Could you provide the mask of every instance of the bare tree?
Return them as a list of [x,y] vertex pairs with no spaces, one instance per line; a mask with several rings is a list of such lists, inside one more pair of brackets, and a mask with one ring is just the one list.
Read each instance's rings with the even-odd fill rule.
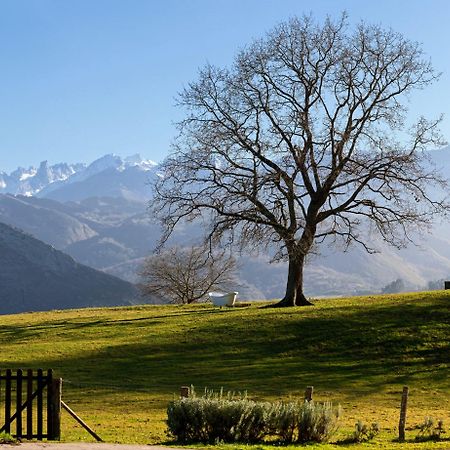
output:
[[140,273],[142,281],[140,287],[142,294],[152,296],[169,299],[172,303],[183,304],[190,304],[203,298],[211,289],[227,289],[235,281],[236,260],[223,252],[219,253],[211,253],[207,247],[180,247],[174,246],[163,251],[159,254],[152,255],[146,259]]
[[278,252],[275,257],[289,260],[288,279],[285,295],[279,305],[310,305],[303,293],[303,270],[306,258],[317,245],[327,240],[359,243],[369,251],[375,250],[360,235],[361,230],[375,229],[389,244],[401,247],[410,240],[411,232],[429,223],[433,214],[442,213],[448,208],[442,199],[437,201],[429,194],[432,186],[445,187],[445,182],[428,163],[425,150],[444,144],[437,129],[440,119],[431,121],[421,118],[408,130],[406,124],[408,94],[432,83],[438,77],[419,46],[392,31],[362,23],[355,27],[349,26],[345,14],[339,21],[328,20],[318,25],[311,17],[295,18],[281,25],[239,53],[231,69],[220,69],[208,65],[200,72],[198,81],[191,83],[180,95],[179,104],[188,111],[171,154],[162,165],[164,176],[156,183],[153,210],[160,218],[165,229],[164,241],[181,220],[193,220],[201,216],[209,221],[208,237],[244,247],[254,245],[276,246]]

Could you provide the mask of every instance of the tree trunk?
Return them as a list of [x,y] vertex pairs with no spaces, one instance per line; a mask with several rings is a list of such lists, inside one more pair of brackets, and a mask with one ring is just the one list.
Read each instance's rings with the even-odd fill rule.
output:
[[309,306],[313,304],[307,300],[303,292],[303,272],[305,260],[305,256],[296,254],[295,253],[289,257],[289,264],[288,277],[285,296],[282,300],[273,306],[276,307],[299,306]]

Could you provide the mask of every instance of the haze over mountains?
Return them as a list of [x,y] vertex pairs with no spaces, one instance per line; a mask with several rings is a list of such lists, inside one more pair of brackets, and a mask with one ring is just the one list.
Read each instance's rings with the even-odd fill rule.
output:
[[[144,160],[137,155],[123,159],[114,155],[106,155],[89,165],[63,163],[51,166],[44,162],[37,168],[18,169],[9,174],[0,172],[0,221],[17,227],[73,257],[77,261],[132,282],[138,281],[136,272],[145,256],[153,250],[159,236],[159,227],[148,214],[146,207],[151,194],[148,184],[152,178],[158,176],[158,166],[151,161]],[[305,282],[308,295],[334,295],[379,292],[383,286],[398,278],[402,278],[408,288],[421,288],[429,281],[450,276],[450,226],[443,224],[419,246],[397,251],[380,242],[375,245],[383,252],[370,256],[357,246],[346,253],[321,247],[321,255],[312,257],[306,271]],[[241,264],[239,290],[244,298],[277,298],[283,295],[287,271],[285,263],[269,265],[267,256],[241,257]],[[198,226],[187,225],[177,231],[174,237],[175,242],[190,244],[199,233]],[[450,174],[450,148],[433,152],[433,157],[444,172]]]
[[9,313],[90,306],[122,305],[131,304],[136,301],[137,289],[130,283],[78,263],[68,256],[37,239],[0,222],[0,313]]

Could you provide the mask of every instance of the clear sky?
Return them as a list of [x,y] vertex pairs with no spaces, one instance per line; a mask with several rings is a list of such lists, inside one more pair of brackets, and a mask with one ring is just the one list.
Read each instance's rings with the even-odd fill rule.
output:
[[348,11],[351,22],[366,21],[390,27],[421,43],[435,66],[443,75],[436,85],[412,98],[411,107],[414,113],[435,117],[442,113],[447,116],[441,130],[450,141],[450,0],[438,0],[220,0],[0,0],[0,170],[10,171],[19,166],[35,165],[44,160],[51,162],[89,162],[106,153],[125,155],[139,152],[146,157],[160,162],[168,152],[175,132],[173,123],[181,117],[175,106],[175,97],[185,84],[196,78],[197,70],[207,62],[220,66],[229,65],[238,49],[279,22],[292,16],[311,12],[320,19],[327,15],[338,16],[344,10]]

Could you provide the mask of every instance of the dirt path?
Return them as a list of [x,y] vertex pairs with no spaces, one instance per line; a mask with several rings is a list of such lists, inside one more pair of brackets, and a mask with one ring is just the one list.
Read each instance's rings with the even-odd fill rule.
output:
[[[87,443],[83,442],[67,443],[52,443],[34,442],[30,443],[22,443],[18,445],[12,445],[0,444],[0,448],[3,449],[14,450],[17,446],[19,450],[168,450],[169,447],[146,445],[126,445],[120,444],[98,443]],[[185,449],[179,449],[171,448],[171,450],[187,450]]]

